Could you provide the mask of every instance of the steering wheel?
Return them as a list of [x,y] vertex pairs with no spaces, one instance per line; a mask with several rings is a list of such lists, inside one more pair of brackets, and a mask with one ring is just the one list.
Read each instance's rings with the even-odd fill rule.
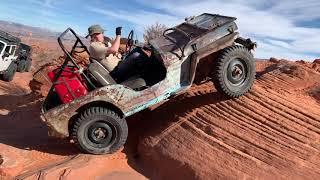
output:
[[128,36],[126,46],[126,53],[130,52],[132,49],[134,42],[134,32],[135,31],[131,30]]

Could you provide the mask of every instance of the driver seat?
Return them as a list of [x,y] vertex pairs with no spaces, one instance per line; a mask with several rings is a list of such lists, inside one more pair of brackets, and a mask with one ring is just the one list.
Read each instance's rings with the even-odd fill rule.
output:
[[[103,86],[117,84],[115,80],[113,79],[109,73],[110,73],[107,69],[107,68],[102,65],[104,64],[102,64],[97,61],[92,59],[92,61],[89,66],[88,69],[89,71],[99,83]],[[137,76],[135,76],[121,83],[121,85],[123,85],[135,90],[141,90],[147,87],[146,81],[143,79]]]
[[93,59],[88,68],[89,71],[99,83],[103,86],[111,85],[112,84],[116,84],[116,82],[110,75],[108,70],[102,64],[95,60],[94,61]]

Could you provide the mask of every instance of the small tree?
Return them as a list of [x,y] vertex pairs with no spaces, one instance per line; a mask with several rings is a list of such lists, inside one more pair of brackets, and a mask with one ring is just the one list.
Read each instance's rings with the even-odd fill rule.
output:
[[158,23],[157,21],[156,23],[150,26],[149,26],[146,28],[143,36],[146,43],[147,43],[151,40],[161,36],[166,29],[168,29],[166,25]]

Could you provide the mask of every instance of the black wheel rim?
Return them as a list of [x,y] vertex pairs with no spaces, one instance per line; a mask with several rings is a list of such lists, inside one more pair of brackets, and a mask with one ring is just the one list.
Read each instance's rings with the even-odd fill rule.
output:
[[94,147],[98,147],[102,148],[111,146],[115,141],[115,136],[116,138],[117,133],[115,129],[112,125],[105,122],[99,121],[97,121],[92,123],[88,126],[86,134],[87,138],[91,143]]
[[227,71],[227,78],[231,85],[236,86],[238,86],[244,83],[247,77],[248,69],[247,65],[244,60],[236,58],[237,59],[234,59],[229,63]]

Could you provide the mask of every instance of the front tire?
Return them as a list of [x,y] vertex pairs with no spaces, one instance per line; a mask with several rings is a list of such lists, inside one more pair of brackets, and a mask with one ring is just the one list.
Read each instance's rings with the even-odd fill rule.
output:
[[248,92],[251,88],[255,79],[256,72],[255,67],[255,61],[252,55],[247,48],[240,46],[232,46],[224,49],[217,60],[215,68],[214,82],[216,89],[231,98],[235,98],[239,97]]
[[17,70],[17,64],[13,63],[11,63],[7,70],[3,75],[3,80],[8,82],[12,81]]
[[127,124],[125,119],[123,119],[113,111],[106,108],[98,107],[93,107],[84,111],[81,115],[75,122],[71,129],[71,134],[74,141],[83,152],[93,154],[109,154],[113,153],[117,151],[125,144],[128,134],[128,129]]

